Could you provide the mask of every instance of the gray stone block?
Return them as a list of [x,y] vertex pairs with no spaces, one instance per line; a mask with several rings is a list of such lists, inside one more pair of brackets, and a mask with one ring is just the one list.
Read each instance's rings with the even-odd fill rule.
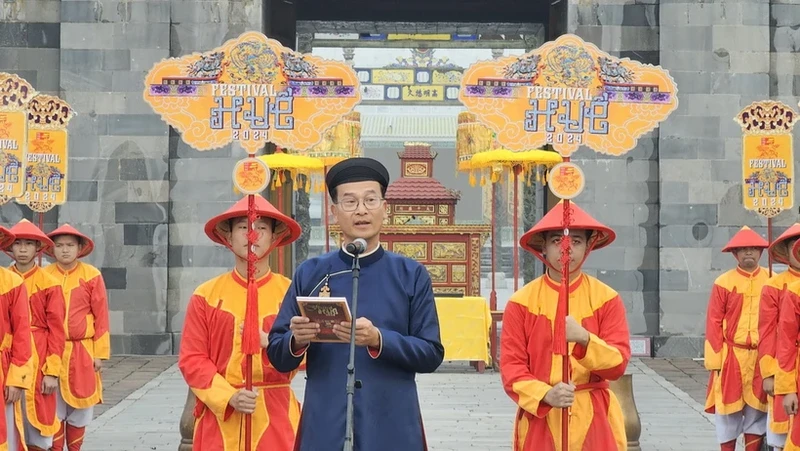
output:
[[729,240],[731,236],[727,228],[721,228],[701,223],[691,225],[679,225],[665,224],[661,226],[661,246],[666,248],[668,247],[685,248],[689,247],[696,248],[710,247],[719,248],[723,247]]
[[677,136],[695,138],[708,138],[717,137],[720,129],[720,124],[721,118],[717,116],[712,117],[706,116],[674,116],[674,115],[661,124],[660,131],[662,137]]
[[173,339],[171,333],[162,333],[158,334],[112,334],[111,341],[112,355],[167,355],[176,353],[177,349],[172,348]]
[[[170,159],[192,158],[225,159],[231,159],[233,154],[231,145],[227,145],[214,151],[202,152],[196,150],[189,146],[183,141],[178,133],[174,129],[170,129],[169,144]],[[237,155],[240,159],[242,155],[237,151]]]
[[120,159],[120,180],[166,180],[168,173],[168,162],[163,159],[146,159],[137,158],[133,159]]
[[711,77],[709,72],[703,71],[691,71],[671,70],[669,73],[673,78],[679,90],[679,103],[684,104],[687,97],[691,99],[694,96],[688,96],[685,94],[710,93],[711,81]]
[[705,71],[724,72],[731,70],[731,59],[728,51],[714,51],[710,53],[702,51],[687,51],[673,50],[661,47],[661,66],[667,70],[694,71]]
[[174,201],[184,202],[213,201],[234,201],[234,195],[231,181],[208,181],[180,180],[182,181],[171,182],[170,198]]
[[660,200],[662,204],[675,203],[688,203],[688,189],[689,185],[687,182],[671,181],[660,182]]
[[68,181],[67,193],[70,201],[98,201],[98,181]]
[[223,160],[219,159],[211,160],[204,158],[182,158],[173,161],[170,167],[171,171],[170,180],[177,181],[192,180],[223,181],[230,181],[233,168],[236,162],[233,158]]
[[688,115],[691,117],[708,117],[719,116],[721,112],[731,112],[739,110],[740,96],[735,94],[694,94],[686,96],[681,100],[688,104]]
[[164,235],[169,227],[169,224],[125,224],[123,229],[124,231],[124,245],[153,245],[161,242],[162,240],[166,242]]
[[131,57],[130,50],[126,49],[119,49],[115,50],[103,50],[103,57],[102,66],[104,70],[127,71],[131,69]]
[[658,179],[658,162],[650,160],[634,160],[626,162],[627,169],[626,180],[629,182],[656,182]]
[[59,223],[81,224],[82,223],[114,223],[114,208],[113,204],[102,202],[73,201],[71,200],[59,208]]
[[111,268],[107,267],[105,268],[100,268],[103,280],[107,290],[116,290],[120,289],[123,290],[127,287],[126,272],[126,268]]
[[[127,269],[127,280],[128,288],[156,293],[164,292],[164,297],[156,300],[164,302],[162,303],[156,303],[152,311],[164,311],[166,308],[166,296],[168,272],[166,267],[133,267]],[[150,245],[157,248],[161,253],[167,253],[166,244],[160,244]],[[125,308],[122,310],[140,310],[147,311],[151,309]],[[163,228],[167,228],[167,224],[162,224]],[[163,235],[160,231],[158,234]]]
[[[169,48],[170,40],[170,25],[161,23],[151,24],[139,24],[132,26],[122,23],[117,23],[113,25],[113,33],[112,48],[119,49],[165,49]],[[209,49],[221,45],[221,41],[207,48]],[[206,27],[204,31],[208,32],[215,29]]]
[[[774,21],[772,26],[781,27],[796,27],[800,22],[800,5],[789,1],[790,4],[776,4],[768,5],[771,10],[771,17]],[[761,23],[753,25],[762,25]],[[757,18],[761,19],[761,15]]]
[[122,202],[118,202],[114,204],[113,215],[117,224],[134,223],[162,223],[167,221],[168,215],[168,203],[144,203]]
[[673,291],[661,290],[661,308],[662,312],[660,330],[661,334],[678,335],[699,335],[704,334],[705,329],[706,311],[708,300],[708,293],[681,291]]
[[654,336],[652,342],[655,358],[672,358],[676,357],[685,358],[702,358],[704,351],[704,338],[701,336]]
[[659,249],[656,247],[626,247],[624,255],[624,262],[623,267],[628,269],[653,270],[658,270],[659,264]]
[[585,262],[583,268],[587,270],[621,270],[630,269],[625,266],[625,259],[624,261],[626,247],[614,242],[611,246],[591,252]]
[[147,74],[142,72],[120,71],[114,71],[112,74],[112,87],[114,92],[120,92],[141,94],[144,89],[145,85],[144,81]]
[[712,162],[708,160],[678,160],[672,159],[666,160],[661,161],[659,166],[660,170],[660,180],[665,181],[710,180],[712,175]]
[[599,270],[597,276],[598,279],[618,291],[632,291],[636,292],[647,291],[655,291],[658,287],[658,272],[653,270],[631,270],[615,271]]
[[164,136],[101,136],[99,140],[101,148],[100,152],[101,157],[117,159],[134,159],[138,158],[153,159],[163,159],[167,151],[168,143],[168,138]]
[[102,2],[94,1],[66,1],[62,3],[60,10],[60,21],[63,23],[84,23],[101,22],[103,19],[103,13],[105,9]]
[[215,246],[196,246],[186,247],[170,246],[169,251],[169,267],[185,265],[188,260],[190,266],[195,267],[212,267],[216,268],[223,267],[233,267],[234,258],[228,249],[220,246]]
[[126,136],[167,136],[169,126],[161,120],[159,116],[153,115],[107,115],[108,131],[107,135]]
[[[117,161],[102,159],[90,158],[70,158],[69,179],[79,181],[96,181],[119,180],[119,165]],[[72,142],[70,148],[72,151]]]
[[203,230],[204,224],[199,222],[197,223],[171,223],[169,229],[169,242],[171,245],[182,246],[205,244],[207,245],[210,242]]
[[711,78],[711,93],[714,94],[724,93],[735,94],[742,96],[758,96],[769,95],[769,74],[765,73],[736,73],[717,72],[708,74]]
[[160,181],[148,180],[146,181],[131,181],[127,182],[128,190],[127,202],[169,202],[169,181]]
[[128,311],[124,311],[124,332],[133,334],[146,333],[162,333],[166,331],[167,313],[164,311],[150,312]]
[[601,204],[596,204],[586,204],[582,206],[589,214],[602,223],[612,227],[621,226],[629,226],[630,222],[633,217],[633,212],[634,204],[609,203]]
[[712,27],[704,25],[700,26],[666,26],[662,25],[659,29],[661,47],[672,50],[710,51],[713,50],[712,41]]
[[114,24],[110,23],[61,23],[62,38],[61,49],[107,49],[113,41],[114,33]]
[[17,59],[17,67],[22,70],[35,70],[44,72],[51,71],[58,71],[59,67],[59,55],[60,51],[57,49],[45,48],[29,48],[25,49],[18,49]]
[[730,53],[730,71],[737,73],[769,73],[771,70],[771,59],[768,49],[760,51],[754,51],[744,52],[742,51]]
[[[99,198],[108,202],[123,202],[128,201],[128,191],[127,182],[116,180],[112,181],[104,181],[99,183]],[[117,165],[117,169],[118,171],[118,163]]]
[[[60,2],[48,0],[25,0],[20,2],[24,10],[24,17],[21,21],[25,21],[25,18],[30,19],[34,19],[38,22],[47,23],[60,23]],[[10,17],[5,18],[10,20]]]
[[135,48],[129,49],[130,55],[130,71],[150,71],[154,65],[162,60],[170,57],[169,50],[165,48],[161,49],[142,49]]
[[93,168],[99,163],[91,160],[99,156],[99,138],[95,135],[75,133],[73,127],[74,121],[79,118],[74,116],[69,125],[69,154],[70,160],[76,159],[77,163],[70,163],[70,179],[77,170],[79,174],[90,168]]
[[[119,239],[115,244],[109,244],[102,248],[103,254],[99,258],[105,259],[102,261],[117,262],[124,261],[127,268],[136,267],[141,267],[166,266],[167,255],[162,246],[126,246],[122,244],[123,240],[121,232]],[[121,223],[118,227],[122,227]]]
[[676,224],[693,225],[697,223],[708,224],[716,224],[718,211],[718,206],[715,204],[699,204],[691,205],[667,204],[661,206],[660,217],[661,224]]
[[687,291],[689,287],[689,278],[688,271],[676,270],[663,270],[659,272],[659,290],[676,291]]
[[109,308],[118,311],[127,311],[150,312],[165,311],[166,301],[166,288],[161,293],[157,290],[143,289],[139,289],[129,283],[129,287],[124,290],[108,290],[109,300]]
[[0,48],[0,70],[15,69],[19,67],[19,52],[25,49],[9,48]]
[[99,70],[85,70],[77,69],[65,69],[61,70],[61,84],[63,89],[74,92],[103,92],[112,90],[112,73]]

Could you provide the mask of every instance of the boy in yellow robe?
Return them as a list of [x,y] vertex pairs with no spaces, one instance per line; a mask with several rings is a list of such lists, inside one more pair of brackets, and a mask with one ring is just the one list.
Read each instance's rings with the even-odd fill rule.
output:
[[252,414],[252,432],[251,443],[253,451],[292,451],[300,415],[300,406],[289,384],[297,372],[282,373],[275,369],[269,360],[266,351],[268,340],[267,332],[271,328],[291,281],[282,275],[270,271],[268,257],[274,247],[287,245],[298,239],[302,231],[296,222],[276,209],[262,196],[254,196],[258,219],[252,224],[259,235],[254,248],[258,260],[255,264],[258,290],[258,320],[261,327],[261,352],[253,357],[253,392],[245,389],[245,356],[242,351],[242,327],[245,318],[247,291],[248,224],[247,219],[248,197],[243,198],[228,210],[208,221],[205,228],[206,235],[214,242],[226,246],[235,254],[235,269],[200,285],[189,300],[182,335],[178,364],[186,382],[197,397],[195,409],[194,449],[206,451],[243,450],[244,415]]
[[759,321],[759,308],[761,292],[769,277],[767,270],[758,265],[764,249],[769,248],[769,243],[746,225],[733,237],[722,251],[732,253],[738,262],[737,267],[719,276],[714,283],[708,306],[706,322],[706,335],[704,355],[704,365],[710,372],[707,397],[705,407],[706,412],[715,414],[715,423],[717,438],[722,451],[734,451],[737,438],[744,432],[746,451],[757,451],[761,449],[766,430],[767,395],[764,391],[761,373],[758,367]]

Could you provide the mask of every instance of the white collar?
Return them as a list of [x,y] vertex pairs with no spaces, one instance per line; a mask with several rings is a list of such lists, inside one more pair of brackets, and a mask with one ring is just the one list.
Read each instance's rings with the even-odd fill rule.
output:
[[[374,249],[373,249],[367,252],[361,253],[358,258],[362,258],[370,255],[376,252],[380,246],[380,242]],[[346,250],[346,244],[342,244],[342,251],[346,254],[351,257],[354,257],[354,255],[350,253]]]

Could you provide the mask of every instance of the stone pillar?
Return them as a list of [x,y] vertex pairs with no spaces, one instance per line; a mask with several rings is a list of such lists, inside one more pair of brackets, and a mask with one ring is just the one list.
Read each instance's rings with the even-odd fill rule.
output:
[[150,0],[135,2],[93,1],[34,2],[39,5],[60,3],[60,83],[62,97],[74,107],[78,114],[70,123],[69,201],[59,209],[58,222],[72,224],[92,237],[97,245],[95,251],[87,260],[102,270],[109,296],[112,353],[163,354],[172,352],[171,336],[166,332],[166,313],[168,193],[167,125],[142,101],[143,77],[153,64],[168,55],[170,8],[164,1]]
[[[622,157],[611,157],[583,147],[573,155],[573,160],[584,170],[587,180],[585,190],[576,200],[577,204],[598,220],[614,229],[618,239],[609,247],[590,255],[585,265],[587,272],[592,273],[619,292],[625,304],[631,335],[658,335],[659,310],[658,265],[659,234],[658,129],[639,138],[638,146]],[[658,1],[632,3],[626,0],[614,0],[601,2],[569,1],[568,30],[603,50],[613,56],[631,58],[646,64],[659,64],[659,38]]]

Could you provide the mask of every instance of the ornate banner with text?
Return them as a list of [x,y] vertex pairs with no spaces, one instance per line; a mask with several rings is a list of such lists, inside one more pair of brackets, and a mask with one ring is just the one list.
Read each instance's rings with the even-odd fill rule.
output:
[[743,203],[745,209],[757,212],[761,215],[770,218],[785,210],[793,208],[794,183],[793,130],[796,114],[790,106],[776,101],[762,101],[753,103],[741,111],[735,119],[743,129],[743,149],[742,156],[743,178]]
[[310,55],[300,54],[257,32],[246,32],[239,37],[205,53],[164,60],[154,66],[145,79],[144,100],[170,125],[180,132],[184,141],[196,150],[207,151],[238,141],[247,152],[252,154],[269,142],[284,148],[306,150],[320,142],[324,133],[354,109],[362,98],[356,73],[346,63],[326,60]]
[[517,151],[536,149],[548,144],[567,158],[583,144],[600,153],[619,156],[634,148],[639,137],[657,127],[678,105],[676,84],[668,72],[660,67],[613,57],[575,35],[565,35],[521,56],[513,56],[475,63],[463,74],[459,99],[479,120],[495,132],[497,141],[506,148]]
[[25,163],[25,193],[16,199],[18,203],[27,205],[35,212],[46,212],[54,206],[66,203],[67,198],[68,156],[68,124],[74,113],[71,107],[63,100],[57,97],[39,94],[32,99],[28,108],[28,148]]
[[36,93],[32,86],[25,80],[14,74],[0,73],[0,205],[22,195],[25,188],[24,168],[28,137],[27,106]]

